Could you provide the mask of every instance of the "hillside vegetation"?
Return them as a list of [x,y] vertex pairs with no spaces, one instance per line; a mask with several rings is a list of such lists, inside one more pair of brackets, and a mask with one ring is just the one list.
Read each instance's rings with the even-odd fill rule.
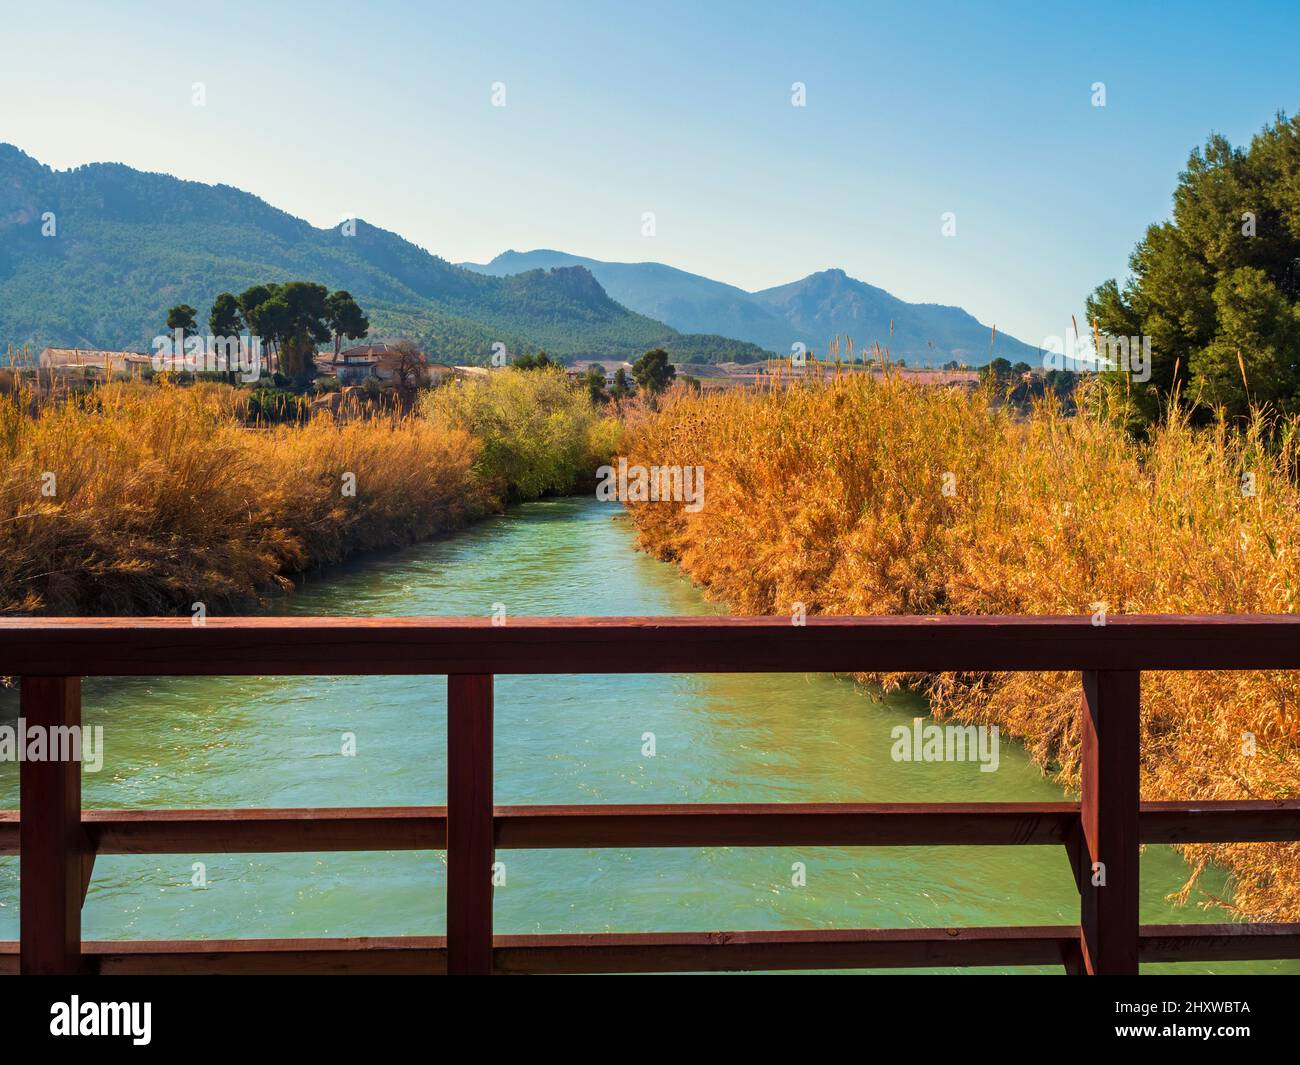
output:
[[396,235],[357,219],[351,236],[341,226],[320,230],[238,189],[191,182],[115,164],[93,164],[57,173],[10,145],[0,144],[0,339],[17,344],[146,350],[168,308],[182,302],[207,308],[221,291],[239,292],[257,283],[311,278],[333,289],[347,290],[366,305],[375,335],[404,335],[418,341],[437,361],[485,364],[497,342],[514,351],[542,349],[561,357],[628,358],[655,346],[669,347],[685,361],[760,354],[753,346],[719,337],[685,335],[614,302],[584,268],[538,270],[507,278],[490,277],[457,267]]

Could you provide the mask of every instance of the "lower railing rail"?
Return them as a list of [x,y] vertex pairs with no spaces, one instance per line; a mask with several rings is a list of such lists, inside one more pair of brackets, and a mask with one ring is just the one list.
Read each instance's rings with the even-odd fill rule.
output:
[[[1056,965],[1085,974],[1136,973],[1141,961],[1300,959],[1300,924],[1138,925],[1138,852],[1141,844],[1300,841],[1300,801],[1139,802],[1139,672],[1082,668],[1080,802],[904,805],[895,803],[495,806],[493,802],[493,675],[448,670],[448,804],[444,807],[215,810],[80,810],[80,765],[72,761],[23,761],[20,774],[20,811],[0,811],[0,853],[20,856],[20,941],[0,943],[0,973],[507,973],[646,972],[976,966]],[[1078,926],[494,935],[492,920],[492,869],[497,849],[757,846],[1057,845],[1065,848],[1080,892]],[[316,852],[445,849],[447,857],[447,936],[317,939],[82,942],[81,910],[97,854]],[[844,669],[845,637],[856,619],[812,619],[783,642],[776,624],[748,619],[588,619],[513,622],[505,629],[459,620],[354,621],[356,637],[331,618],[326,673],[371,673],[377,630],[418,647],[438,667],[449,654],[480,662],[494,646],[500,672],[527,672],[542,650],[564,659],[565,633],[580,644],[647,641],[655,650],[652,673],[700,666],[700,641],[714,640],[728,669],[779,671],[820,667],[806,631],[827,625],[827,670]],[[32,660],[28,638],[39,630],[92,661],[104,661],[107,644],[121,648],[118,673],[193,674],[192,658],[210,648],[168,619],[112,621],[0,621],[0,639],[17,632],[19,639],[0,645],[0,672],[21,673],[21,713],[29,728],[65,729],[81,724],[81,677],[51,673],[49,658]],[[980,641],[986,669],[1063,668],[1060,647],[1036,652],[1024,642],[1046,631],[1078,648],[1078,661],[1095,662],[1098,641],[1067,619],[860,619],[861,632],[892,642],[903,658],[939,672],[967,659],[970,635]],[[1240,640],[1266,641],[1274,668],[1300,668],[1300,627],[1291,619],[1266,619],[1262,635],[1235,619],[1119,619],[1202,640],[1202,628],[1216,631],[1220,644],[1203,643],[1203,668],[1244,668]],[[229,655],[247,630],[255,653],[222,661],[222,673],[267,672],[264,647],[277,641],[265,618],[212,621],[216,644]],[[747,659],[731,641],[735,629],[759,633],[761,652]],[[182,654],[174,670],[158,669],[153,637]],[[1157,640],[1152,646],[1157,666],[1179,657]],[[639,672],[644,668],[600,662],[600,672]],[[302,632],[298,618],[282,631]]]

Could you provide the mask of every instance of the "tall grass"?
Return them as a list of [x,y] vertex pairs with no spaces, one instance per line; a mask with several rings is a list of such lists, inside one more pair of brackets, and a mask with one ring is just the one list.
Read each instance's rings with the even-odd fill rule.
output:
[[246,429],[248,394],[223,386],[112,385],[33,410],[27,402],[0,401],[0,611],[80,614],[187,613],[196,601],[215,611],[246,606],[310,566],[337,560],[357,549],[412,541],[455,527],[500,505],[497,497],[473,472],[478,446],[469,433],[415,417],[385,416],[339,423],[322,416],[305,425]]
[[[1084,614],[1185,613],[1292,613],[1300,585],[1300,436],[1295,423],[1270,424],[1258,413],[1246,429],[1194,429],[1177,409],[1149,439],[1139,443],[1088,410],[1069,418],[1047,402],[1026,416],[994,407],[984,395],[857,375],[769,393],[672,393],[659,410],[630,424],[624,447],[630,462],[705,466],[706,504],[698,514],[670,504],[638,504],[631,509],[643,547],[677,563],[706,589],[741,613],[782,614],[799,602],[820,613]],[[1145,799],[1279,798],[1300,796],[1300,674],[1276,671],[1144,674],[1142,790]],[[917,683],[930,695],[936,714],[1002,726],[1069,787],[1078,782],[1078,674],[1039,673],[876,678],[888,684]],[[1198,898],[1257,920],[1300,918],[1300,847],[1289,843],[1183,847],[1193,867],[1185,898],[1207,861],[1222,863],[1234,876],[1233,899]]]

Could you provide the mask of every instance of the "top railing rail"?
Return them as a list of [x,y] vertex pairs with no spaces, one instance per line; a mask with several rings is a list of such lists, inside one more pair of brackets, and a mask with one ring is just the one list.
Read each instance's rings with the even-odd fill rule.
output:
[[0,618],[0,675],[81,676],[525,674],[620,674],[678,672],[972,672],[1074,670],[1300,669],[1300,615],[1162,615],[1109,617],[1100,625],[1089,616],[985,616],[809,617],[802,624],[776,617],[693,617],[509,618],[501,625],[486,617],[318,618],[296,617],[208,618],[200,625],[189,618]]

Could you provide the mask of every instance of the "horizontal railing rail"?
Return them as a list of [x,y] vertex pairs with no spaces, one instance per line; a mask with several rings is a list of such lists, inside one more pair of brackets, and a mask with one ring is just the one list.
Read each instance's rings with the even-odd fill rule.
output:
[[[493,810],[494,846],[504,849],[568,849],[686,847],[1062,845],[1069,842],[1079,820],[1079,803],[688,804],[496,806]],[[244,853],[317,853],[349,851],[445,850],[447,807],[395,807],[156,810],[87,810],[80,823],[95,854]],[[1291,841],[1297,834],[1300,800],[1245,800],[1212,802],[1143,802],[1139,808],[1139,838],[1142,843],[1181,844]],[[19,854],[19,811],[0,811],[0,855]]]
[[[455,619],[213,618],[198,626],[189,619],[0,619],[0,673],[21,677],[21,711],[29,726],[64,727],[81,723],[81,677],[228,675],[448,675],[448,800],[446,806],[309,809],[81,810],[79,764],[25,761],[20,769],[20,810],[0,812],[0,853],[20,858],[20,940],[0,943],[0,972],[50,973],[321,972],[626,972],[1059,964],[1081,973],[1133,973],[1140,961],[1300,959],[1300,924],[1138,925],[1138,849],[1141,844],[1300,841],[1300,799],[1139,802],[1139,671],[1179,669],[1300,669],[1300,618],[1289,616],[1175,617],[1111,617],[1104,626],[1084,618],[808,618],[805,625],[767,618],[679,618]],[[718,672],[985,672],[1065,669],[1083,673],[1081,801],[1042,803],[829,803],[497,806],[493,802],[492,732],[494,674]],[[491,871],[496,849],[793,846],[1051,845],[1066,848],[1081,896],[1078,926],[494,936]],[[79,918],[97,854],[332,852],[443,849],[447,851],[447,936],[327,939],[82,942]]]
[[499,626],[487,618],[209,618],[200,626],[188,618],[0,618],[0,675],[49,676],[367,675],[802,672],[969,672],[1079,670],[1300,669],[1300,615],[1241,615],[1237,616],[1112,616],[1101,626],[1088,617],[808,617],[803,625],[769,617],[605,618],[517,618]]

